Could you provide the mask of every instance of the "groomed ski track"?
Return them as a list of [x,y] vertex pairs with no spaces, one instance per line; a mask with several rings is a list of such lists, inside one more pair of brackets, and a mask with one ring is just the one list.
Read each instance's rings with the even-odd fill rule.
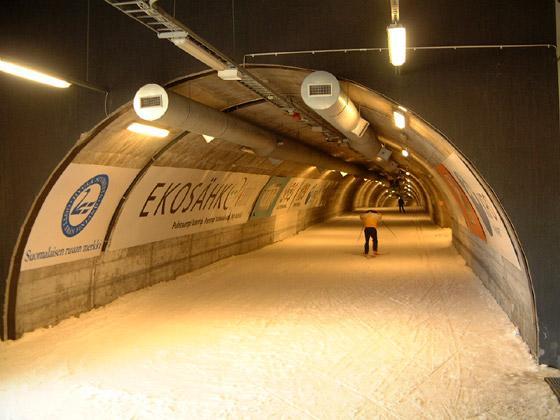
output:
[[0,342],[0,419],[60,419],[93,418],[116,419],[226,418],[401,419],[487,418],[560,419],[560,406],[542,377],[560,375],[558,371],[537,366],[510,321],[451,245],[451,230],[434,227],[426,216],[389,214],[384,219],[393,231],[380,227],[380,249],[386,255],[364,259],[358,216],[349,214],[252,253],[230,258],[172,281],[122,297],[111,304],[55,326],[29,333],[16,342]]

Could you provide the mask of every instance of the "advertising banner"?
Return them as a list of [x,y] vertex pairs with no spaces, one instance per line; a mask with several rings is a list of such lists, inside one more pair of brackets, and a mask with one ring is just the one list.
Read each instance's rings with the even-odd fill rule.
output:
[[486,235],[475,210],[469,199],[462,188],[457,182],[453,176],[443,164],[441,164],[436,168],[450,189],[463,214],[465,224],[472,234],[480,238],[481,240],[486,241]]
[[493,203],[482,186],[459,156],[453,152],[440,166],[444,166],[459,188],[468,199],[470,207],[473,208],[478,216],[479,224],[483,230],[486,242],[501,255],[517,267],[520,268],[519,262],[512,243],[506,228],[498,212]]
[[275,207],[272,214],[276,214],[291,210],[298,210],[317,207],[325,205],[331,190],[337,187],[337,182],[317,179],[292,178],[285,187],[276,203]]
[[245,223],[248,219],[256,199],[270,176],[241,173],[234,173],[183,168],[159,167],[151,167],[131,192],[123,208],[110,241],[109,249],[120,249],[227,226]]
[[287,177],[277,177],[275,176],[270,178],[270,179],[261,192],[256,202],[251,215],[251,219],[271,216],[273,210],[284,188],[291,179]]
[[63,263],[96,256],[100,254],[109,223],[122,196],[138,172],[138,169],[133,169],[95,165],[77,164],[70,164],[65,170],[52,188],[38,214],[27,242],[21,264],[21,271]]

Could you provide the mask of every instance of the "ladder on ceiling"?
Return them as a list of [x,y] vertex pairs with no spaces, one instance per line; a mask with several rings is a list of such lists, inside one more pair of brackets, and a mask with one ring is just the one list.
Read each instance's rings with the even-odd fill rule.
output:
[[265,100],[272,103],[290,115],[299,114],[301,123],[311,127],[320,127],[327,142],[342,141],[343,137],[338,131],[324,120],[311,111],[300,101],[296,101],[280,94],[250,72],[246,67],[240,66],[220,51],[157,6],[156,1],[151,0],[104,0],[110,5],[157,34],[158,38],[170,40],[175,37],[183,37],[195,44],[215,59],[222,63],[227,68],[236,68],[241,75],[240,83]]

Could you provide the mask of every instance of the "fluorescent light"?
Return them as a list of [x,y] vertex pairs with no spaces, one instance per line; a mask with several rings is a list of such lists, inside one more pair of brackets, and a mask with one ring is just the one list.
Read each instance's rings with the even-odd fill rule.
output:
[[388,38],[388,42],[390,61],[392,65],[396,66],[400,66],[405,63],[406,59],[406,30],[403,25],[397,24],[392,24],[387,27]]
[[342,171],[340,171],[340,175],[341,173],[342,177],[346,177],[347,175],[347,173]]
[[251,147],[242,146],[239,150],[246,153],[254,155],[256,154],[254,150],[255,149],[249,148]]
[[202,134],[202,136],[206,142],[207,143],[209,143],[215,139],[215,137],[208,135]]
[[227,65],[213,55],[207,50],[203,48],[186,37],[170,39],[171,42],[181,49],[208,66],[213,69],[218,71],[222,71],[228,69]]
[[404,158],[405,156],[405,158],[409,156],[409,153],[407,149],[402,149],[401,153]]
[[68,88],[72,84],[64,80],[56,78],[34,70],[12,63],[0,59],[0,71],[19,77],[23,78],[54,87],[59,88]]
[[406,120],[405,115],[398,111],[393,111],[393,118],[395,126],[399,129],[404,129],[406,126]]
[[400,105],[399,104],[398,108],[405,112],[407,112],[407,108],[404,107]]
[[139,134],[156,137],[161,138],[167,137],[169,135],[169,131],[167,130],[139,123],[132,123],[126,128],[130,131]]
[[224,80],[230,81],[237,80],[242,80],[242,75],[237,68],[230,68],[228,69],[218,71],[218,77]]

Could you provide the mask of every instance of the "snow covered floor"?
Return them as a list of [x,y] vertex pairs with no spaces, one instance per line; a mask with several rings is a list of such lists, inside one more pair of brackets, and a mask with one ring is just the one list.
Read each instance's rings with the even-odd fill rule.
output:
[[542,377],[559,375],[558,371],[536,367],[513,325],[450,245],[450,231],[437,228],[420,216],[386,216],[398,240],[384,227],[380,233],[382,256],[366,259],[361,254],[357,216],[346,216],[312,228],[292,238],[253,253],[229,259],[170,282],[126,296],[113,303],[49,329],[36,331],[15,342],[0,343],[0,418],[39,419],[292,418],[342,419],[347,418],[496,418],[543,419],[560,418],[560,406]]

